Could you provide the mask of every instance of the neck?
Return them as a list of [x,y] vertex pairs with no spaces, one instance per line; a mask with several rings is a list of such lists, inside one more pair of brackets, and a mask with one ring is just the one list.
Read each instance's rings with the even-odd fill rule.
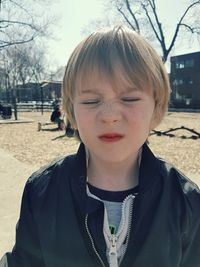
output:
[[88,178],[88,182],[92,185],[101,189],[112,191],[121,191],[130,189],[138,185],[139,168],[138,157],[138,153],[137,156],[129,162],[129,161],[124,162],[120,163],[116,163],[106,162],[98,160],[95,160],[92,158],[89,159],[87,174]]

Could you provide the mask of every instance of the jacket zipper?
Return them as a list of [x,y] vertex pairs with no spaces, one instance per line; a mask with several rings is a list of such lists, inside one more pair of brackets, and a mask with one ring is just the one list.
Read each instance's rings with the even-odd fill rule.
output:
[[134,195],[134,199],[133,197],[134,201],[131,203],[130,214],[130,218],[128,228],[127,235],[127,239],[123,253],[121,263],[120,261],[120,265],[122,264],[125,254],[126,253],[129,241],[131,229],[133,218],[134,213],[133,212],[133,207],[135,200],[136,195],[135,197]]
[[95,247],[94,242],[92,238],[91,234],[88,227],[88,213],[85,218],[85,225],[87,233],[91,242],[92,247],[98,259],[103,267],[106,267],[103,261],[100,256]]
[[[110,244],[108,253],[109,259],[109,266],[112,267],[118,267],[121,263],[125,254],[128,244],[131,230],[131,226],[133,213],[133,204],[135,196],[131,196],[129,194],[124,200],[122,204],[122,219],[123,225],[122,225],[119,233],[109,235],[107,231],[107,238]],[[129,214],[130,218],[128,219],[128,223],[126,235],[127,240],[124,248],[122,254],[122,259],[118,264],[117,245],[117,241],[122,242],[121,237],[120,237],[122,230],[123,228],[124,230],[125,218],[127,219],[127,215],[124,214],[124,204],[130,196],[132,198],[130,205]],[[119,241],[120,239],[121,241]]]
[[110,263],[110,267],[116,267],[118,266],[117,251],[117,238],[115,234],[112,234],[109,241],[110,241],[111,244],[110,245],[109,257]]
[[133,218],[133,203],[134,199],[131,203],[130,212],[130,218],[128,227],[127,236],[127,241],[125,246],[124,255],[127,249],[128,244],[130,235],[132,222]]

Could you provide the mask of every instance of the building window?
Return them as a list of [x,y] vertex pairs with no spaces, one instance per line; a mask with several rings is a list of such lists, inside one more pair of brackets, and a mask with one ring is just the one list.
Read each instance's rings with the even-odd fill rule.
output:
[[184,61],[178,61],[180,62],[176,62],[176,68],[179,69],[183,69],[184,67]]
[[194,60],[192,59],[187,59],[189,60],[185,60],[177,61],[176,64],[176,69],[181,69],[191,67],[195,66],[194,65]]
[[184,85],[182,84],[187,85],[192,85],[193,83],[193,82],[192,78],[188,77],[181,79],[176,79],[173,81],[173,85],[175,86]]
[[184,81],[182,80],[184,79],[175,79],[173,82],[174,87],[175,86],[182,85]]
[[187,85],[192,85],[193,84],[193,80],[189,77],[187,77],[184,79],[184,83]]
[[185,67],[193,67],[194,65],[194,60],[193,59],[189,59],[185,61]]
[[179,94],[176,90],[175,95],[175,99],[178,100],[184,101],[187,105],[190,104],[190,103],[192,99],[192,95],[190,94]]

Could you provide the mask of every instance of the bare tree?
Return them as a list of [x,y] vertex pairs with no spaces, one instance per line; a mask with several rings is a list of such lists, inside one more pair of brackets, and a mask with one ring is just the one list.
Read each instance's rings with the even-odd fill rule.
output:
[[45,54],[41,47],[39,47],[33,42],[30,44],[22,44],[19,46],[15,45],[15,46],[8,47],[3,50],[1,54],[1,65],[3,66],[2,71],[4,75],[6,83],[5,84],[5,91],[9,92],[9,96],[14,108],[15,119],[17,120],[17,93],[16,88],[20,85],[24,85],[30,82],[35,82],[39,84],[43,78],[45,74]]
[[[164,26],[164,17],[161,17],[158,7],[158,0],[109,0],[105,1],[104,0],[105,8],[108,12],[114,12],[110,17],[115,19],[115,21],[119,22],[119,17],[115,14],[120,14],[123,21],[131,28],[141,34],[152,40],[156,40],[159,47],[162,52],[162,57],[164,62],[166,62],[170,53],[177,42],[178,37],[183,36],[183,35],[188,37],[192,35],[196,37],[200,40],[200,0],[188,0],[184,10],[183,10],[181,15],[177,19],[171,37],[171,39],[167,41],[167,34],[169,29]],[[168,13],[167,16],[171,16]]]
[[13,46],[8,48],[4,50],[2,54],[1,61],[4,65],[4,72],[7,72],[9,79],[10,86],[13,88],[17,86],[15,85],[28,83],[31,81],[36,80],[36,76],[41,77],[44,72],[44,52],[42,51],[37,47],[36,47],[34,43],[30,43],[32,44],[23,44],[20,46]]
[[49,34],[48,29],[49,27],[55,20],[52,15],[46,15],[42,13],[41,5],[47,4],[47,0],[41,1],[25,0],[27,1],[19,0],[1,0],[0,5],[0,49],[10,46],[29,42],[33,40],[37,37],[46,36]]
[[49,74],[49,80],[60,81],[62,81],[64,74],[65,70],[65,66],[60,66],[58,67],[53,71]]

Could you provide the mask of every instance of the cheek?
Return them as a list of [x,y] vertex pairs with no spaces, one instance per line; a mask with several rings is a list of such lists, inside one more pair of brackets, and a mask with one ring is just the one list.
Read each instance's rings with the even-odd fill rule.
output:
[[90,117],[88,113],[89,112],[87,112],[79,107],[76,107],[75,105],[74,109],[74,113],[76,124],[76,128],[80,131],[82,129],[89,127],[90,123]]
[[144,106],[145,107],[143,107],[139,109],[134,110],[127,112],[126,112],[125,116],[127,117],[129,121],[132,126],[132,127],[137,128],[148,128],[148,130],[150,130],[154,128],[156,123],[155,122],[154,116],[154,112],[153,108],[149,108]]

